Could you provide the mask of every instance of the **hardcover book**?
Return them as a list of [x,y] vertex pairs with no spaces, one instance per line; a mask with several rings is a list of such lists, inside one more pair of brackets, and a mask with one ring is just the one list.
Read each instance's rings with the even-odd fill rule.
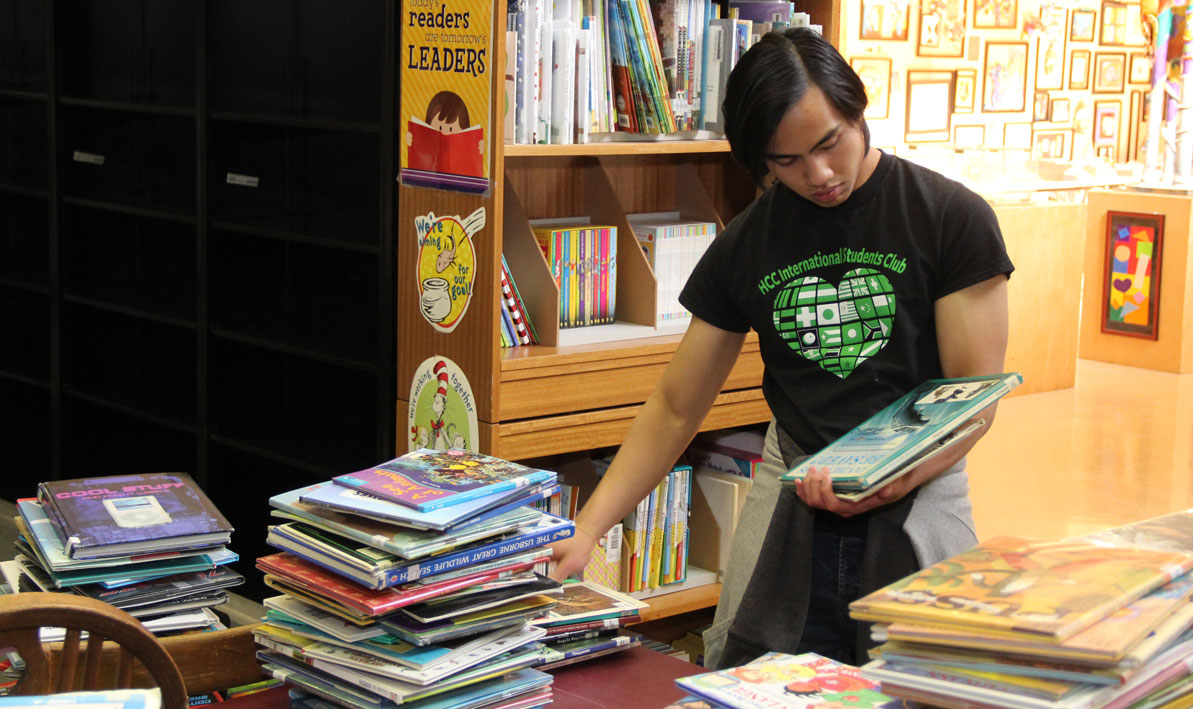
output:
[[483,126],[479,123],[454,133],[443,132],[412,116],[407,125],[408,136],[411,142],[408,147],[408,164],[411,169],[433,172],[479,177],[483,175],[484,141]]
[[676,684],[683,690],[722,706],[734,709],[759,709],[777,707],[796,709],[829,706],[892,707],[903,706],[900,702],[880,692],[876,683],[863,677],[859,669],[813,653],[794,655],[770,652],[743,666],[676,679]]
[[99,477],[44,482],[39,484],[38,497],[50,518],[58,527],[66,553],[71,559],[123,556],[161,550],[211,546],[227,543],[233,528],[197,484],[186,473],[154,473],[152,474]]
[[428,511],[509,490],[555,480],[555,473],[532,468],[490,456],[461,450],[439,451],[423,448],[375,467],[334,478],[334,482],[422,511]]
[[908,622],[991,631],[1009,631],[1061,640],[1068,638],[1193,568],[1193,556],[1189,553],[1106,547],[1083,541],[1037,541],[1000,536],[860,598],[849,605],[853,619],[882,622]]
[[865,490],[908,471],[924,460],[921,456],[988,406],[1020,384],[1023,378],[1017,372],[997,375],[928,380],[897,400],[798,465],[780,478],[786,485],[804,478],[811,468],[828,468],[835,490],[846,492]]

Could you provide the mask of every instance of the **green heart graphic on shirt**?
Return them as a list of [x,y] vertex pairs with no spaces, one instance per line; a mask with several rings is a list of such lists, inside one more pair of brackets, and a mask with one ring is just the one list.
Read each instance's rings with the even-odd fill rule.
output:
[[859,268],[846,272],[837,288],[815,276],[799,278],[787,283],[777,294],[772,307],[775,329],[793,350],[843,379],[849,376],[859,364],[880,351],[890,339],[896,307],[893,289],[888,279],[879,272],[869,268]]

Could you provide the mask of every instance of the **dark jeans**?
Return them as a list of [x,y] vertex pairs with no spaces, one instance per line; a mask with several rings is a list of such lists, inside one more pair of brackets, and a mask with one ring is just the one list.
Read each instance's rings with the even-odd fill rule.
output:
[[866,657],[858,658],[856,652],[858,623],[849,617],[848,604],[860,597],[862,559],[865,548],[865,537],[846,535],[817,527],[814,532],[811,586],[811,593],[807,617],[797,652],[813,652],[855,666],[868,661]]

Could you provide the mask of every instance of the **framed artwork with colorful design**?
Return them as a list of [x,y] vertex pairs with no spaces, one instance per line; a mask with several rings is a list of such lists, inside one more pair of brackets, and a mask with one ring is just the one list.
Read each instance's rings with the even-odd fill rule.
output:
[[861,24],[858,38],[865,40],[895,40],[904,41],[908,39],[908,25],[910,9],[910,0],[861,0]]
[[1107,215],[1107,223],[1101,332],[1154,340],[1158,339],[1161,261],[1164,223],[1164,215],[1110,211]]
[[987,42],[985,52],[982,112],[1021,112],[1025,110],[1027,84],[1028,42]]
[[1071,22],[1069,30],[1069,40],[1073,42],[1091,42],[1095,39],[1096,23],[1096,17],[1097,11],[1092,9],[1073,9]]
[[917,56],[960,58],[964,56],[967,21],[966,12],[967,0],[920,0],[919,33],[916,52]]
[[1139,6],[1135,5],[1130,8],[1124,3],[1113,0],[1103,0],[1101,10],[1102,18],[1099,39],[1100,44],[1106,46],[1119,46],[1127,44],[1128,15],[1129,11],[1139,12]]
[[1121,93],[1125,90],[1126,78],[1126,54],[1122,52],[1099,52],[1095,54],[1092,93]]
[[1018,0],[975,0],[973,25],[975,29],[1008,29],[1017,27],[1017,18]]
[[870,119],[883,119],[888,118],[891,88],[891,77],[892,59],[883,57],[855,56],[850,59],[850,65],[862,81],[867,97],[867,106],[863,116]]
[[953,109],[954,113],[973,113],[975,104],[977,73],[975,69],[959,69],[955,71],[954,104]]

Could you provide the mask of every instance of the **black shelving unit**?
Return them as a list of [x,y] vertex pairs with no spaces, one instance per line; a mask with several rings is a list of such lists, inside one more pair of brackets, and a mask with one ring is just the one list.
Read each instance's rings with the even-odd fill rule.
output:
[[238,530],[232,539],[253,596],[263,593],[251,561],[263,553],[269,495],[388,458],[394,449],[394,192],[395,2],[391,0],[87,0],[0,0],[0,325],[12,346],[0,347],[0,400],[4,401],[0,454],[0,497],[30,496],[39,480],[181,469],[193,473]]

